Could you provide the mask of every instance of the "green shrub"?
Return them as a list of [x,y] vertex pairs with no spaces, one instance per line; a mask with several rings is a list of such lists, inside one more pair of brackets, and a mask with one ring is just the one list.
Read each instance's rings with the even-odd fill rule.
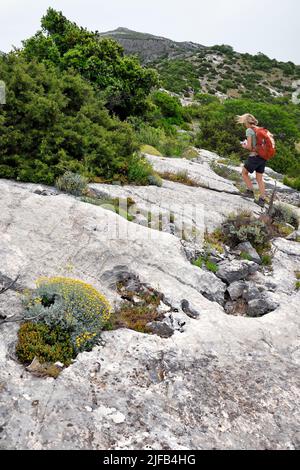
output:
[[202,268],[204,263],[205,263],[205,258],[201,256],[202,257],[197,258],[195,261],[194,260],[192,264],[197,267]]
[[208,259],[209,255],[208,253],[203,256],[200,256],[197,260],[193,261],[193,265],[200,268],[203,268],[203,265],[205,265],[206,269],[211,272],[215,274],[218,272],[219,268],[217,264],[213,262]]
[[149,178],[153,173],[153,169],[150,163],[144,158],[137,154],[130,159],[128,170],[128,178],[130,182],[140,185],[149,185]]
[[26,311],[24,316],[26,321],[36,323],[42,323],[47,325],[50,329],[59,328],[70,336],[70,340],[75,352],[76,353],[92,349],[99,339],[101,331],[106,322],[109,318],[111,313],[111,308],[108,302],[104,296],[95,290],[92,286],[81,281],[68,278],[58,277],[52,278],[43,278],[38,281],[36,290],[30,293],[25,297],[24,304]]
[[36,356],[40,363],[54,363],[58,361],[67,366],[70,365],[72,359],[76,356],[71,340],[70,335],[59,326],[52,327],[51,329],[47,324],[27,322],[22,324],[18,333],[18,342],[16,348],[16,354],[21,363],[30,364]]
[[147,145],[156,148],[161,144],[161,142],[165,140],[166,138],[165,132],[162,129],[154,127],[145,123],[144,123],[138,128],[137,133],[137,137],[139,142],[143,145]]
[[290,207],[282,203],[277,203],[273,206],[270,216],[277,222],[282,223],[286,223],[291,225],[296,229],[298,229],[299,225],[299,219],[297,214],[295,210],[294,210]]
[[165,92],[161,91],[155,91],[152,95],[152,99],[155,105],[159,108],[161,113],[164,118],[170,118],[170,123],[178,125],[182,124],[184,120],[183,119],[182,107],[179,99],[172,96]]
[[6,82],[6,106],[0,106],[0,152],[1,156],[0,177],[7,177],[37,183],[53,184],[58,177],[68,171],[90,177],[105,177],[109,182],[117,175],[127,175],[129,157],[139,148],[131,126],[110,116],[91,85],[72,70],[64,72],[52,67],[48,68],[44,63],[26,62],[23,58],[12,53],[5,56],[0,56],[1,79]]
[[24,49],[20,52],[29,61],[33,60],[45,63],[49,66],[55,66],[64,71],[71,69],[75,70],[99,92],[100,91],[110,112],[117,115],[122,119],[132,115],[143,114],[148,107],[148,97],[153,87],[158,85],[158,75],[153,69],[142,67],[136,57],[124,55],[122,46],[115,41],[106,37],[100,39],[98,34],[78,26],[66,18],[62,13],[49,8],[41,22],[42,30],[37,32],[34,36],[24,42]]
[[263,254],[261,257],[263,267],[264,266],[272,266],[272,256],[269,254]]
[[208,260],[209,261],[206,261],[205,265],[208,270],[209,271],[214,273],[215,274],[217,273],[219,269],[218,265]]
[[289,177],[285,176],[283,181],[285,185],[286,185],[298,191],[300,191],[300,177],[296,178]]
[[88,180],[84,177],[78,174],[76,174],[71,172],[67,172],[62,175],[56,180],[56,187],[60,190],[76,196],[80,196],[86,192],[88,188],[87,186]]
[[243,252],[242,252],[240,256],[241,259],[244,260],[248,261],[252,261],[252,259],[251,255],[247,254],[249,253]]

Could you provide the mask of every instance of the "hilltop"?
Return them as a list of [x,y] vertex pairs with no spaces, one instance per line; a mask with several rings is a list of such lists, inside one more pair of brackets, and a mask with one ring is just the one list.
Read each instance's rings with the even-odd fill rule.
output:
[[299,99],[300,75],[300,66],[290,62],[282,62],[272,59],[261,53],[254,55],[236,52],[230,45],[219,45],[208,47],[190,42],[178,42],[158,36],[134,31],[121,27],[113,31],[100,33],[100,37],[111,37],[121,44],[128,55],[135,54],[140,58],[144,65],[151,66],[158,70],[165,88],[176,93],[182,93],[189,94],[198,92],[216,94],[224,98],[228,97],[239,98],[250,98],[263,101],[267,101],[273,98],[286,97],[297,103]]

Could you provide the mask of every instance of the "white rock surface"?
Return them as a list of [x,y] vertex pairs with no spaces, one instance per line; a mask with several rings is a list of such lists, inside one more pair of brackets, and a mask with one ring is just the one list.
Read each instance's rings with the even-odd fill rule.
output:
[[[87,353],[81,354],[73,365],[63,371],[57,380],[34,377],[15,360],[14,349],[18,325],[14,323],[0,323],[0,449],[142,449],[148,446],[154,449],[299,449],[299,427],[300,293],[293,290],[294,274],[299,258],[299,244],[282,240],[274,240],[275,252],[274,273],[269,276],[274,301],[279,301],[280,307],[266,317],[253,319],[226,315],[221,305],[208,299],[222,301],[226,287],[216,276],[190,265],[178,238],[131,223],[100,207],[83,203],[67,195],[42,196],[34,193],[29,185],[0,180],[1,275],[12,277],[21,272],[19,283],[24,287],[33,287],[35,280],[41,276],[63,275],[81,279],[92,284],[112,301],[119,299],[111,287],[119,272],[129,271],[164,294],[165,298],[178,312],[185,325],[169,339],[139,334],[128,330],[103,333],[104,344]],[[226,214],[240,208],[255,206],[237,196],[165,182],[163,188],[104,188],[110,195],[114,192],[131,195],[138,203],[166,204],[168,199],[184,201],[202,201],[205,207],[205,227],[215,228]],[[0,315],[20,314],[22,310],[20,294],[9,291],[0,296]],[[181,311],[182,299],[187,299],[192,307],[201,313],[196,321]],[[117,238],[116,227],[122,228],[127,237]]]

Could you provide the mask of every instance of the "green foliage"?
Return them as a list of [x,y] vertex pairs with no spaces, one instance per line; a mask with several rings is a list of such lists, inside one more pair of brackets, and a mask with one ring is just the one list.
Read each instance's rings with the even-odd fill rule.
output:
[[99,177],[104,176],[108,180],[116,179],[115,175],[127,175],[129,158],[138,147],[131,127],[127,124],[110,117],[92,87],[76,73],[71,71],[63,72],[40,63],[28,62],[12,53],[6,56],[0,56],[1,79],[5,80],[7,93],[5,106],[0,107],[0,150],[1,156],[0,177],[6,177],[27,181],[53,184],[57,177],[68,171],[91,177],[95,176]]
[[[161,320],[162,315],[158,313],[157,309],[161,301],[161,295],[153,290],[149,290],[145,292],[133,292],[123,287],[122,282],[117,286],[119,294],[123,297],[126,297],[129,301],[122,303],[120,306],[112,316],[109,328],[111,329],[126,328],[143,333],[150,333],[147,324],[156,321]],[[137,297],[139,301],[138,305],[133,303],[133,297]]]
[[192,263],[193,265],[202,269],[204,265],[207,270],[215,274],[218,272],[219,268],[217,264],[209,260],[208,255],[206,256],[202,256],[197,259]]
[[153,170],[149,162],[144,158],[137,154],[133,155],[129,162],[128,171],[128,178],[129,182],[133,182],[139,185],[149,185],[149,177],[153,174]]
[[174,124],[178,125],[183,124],[184,120],[183,119],[183,109],[181,104],[178,98],[172,96],[165,92],[157,91],[152,94],[152,99],[154,103],[159,109],[163,117],[167,119],[169,124]]
[[300,281],[296,281],[295,285],[295,289],[298,290],[300,290]]
[[50,329],[57,328],[69,335],[72,346],[76,353],[92,349],[99,339],[101,331],[105,323],[109,318],[111,313],[111,309],[109,304],[105,297],[98,292],[91,286],[81,281],[68,278],[54,277],[56,278],[43,278],[38,281],[36,290],[27,294],[24,300],[24,304],[26,311],[24,316],[26,321],[46,324]]
[[285,177],[283,181],[285,185],[286,185],[298,191],[300,191],[300,177],[296,178]]
[[206,267],[208,271],[213,272],[215,274],[217,273],[219,269],[218,265],[208,260],[207,260],[205,264]]
[[137,127],[137,137],[139,141],[142,145],[148,145],[152,147],[157,148],[161,146],[162,142],[166,140],[166,135],[163,129],[157,128],[145,123],[143,123]]
[[202,268],[204,263],[205,263],[205,258],[201,256],[202,257],[197,258],[195,261],[194,260],[192,264],[197,267]]
[[80,175],[71,172],[67,172],[62,175],[56,180],[56,187],[60,190],[76,196],[79,196],[83,194],[87,191],[87,183],[88,183],[87,179]]
[[269,254],[264,254],[262,256],[261,255],[262,265],[268,267],[272,266],[272,256]]
[[239,155],[246,158],[249,153],[241,148],[240,141],[245,139],[245,130],[242,126],[238,126],[235,121],[235,115],[242,114],[248,112],[255,115],[259,119],[260,125],[266,127],[275,135],[277,146],[277,154],[268,164],[276,171],[286,174],[290,174],[294,177],[300,174],[300,156],[295,149],[295,143],[299,141],[300,133],[300,107],[292,104],[283,105],[279,103],[272,103],[266,104],[248,100],[237,100],[231,99],[222,104],[213,102],[206,105],[190,107],[190,113],[198,118],[200,130],[197,135],[195,145],[216,152],[222,156]]
[[241,259],[244,260],[248,261],[252,261],[252,259],[251,255],[247,254],[249,253],[243,252],[242,252],[240,256]]
[[21,362],[27,365],[31,363],[36,356],[40,363],[54,363],[58,361],[62,362],[65,365],[70,365],[71,361],[76,355],[72,345],[70,335],[59,326],[52,327],[52,328],[45,324],[39,323],[26,322],[21,325],[18,334],[18,342],[16,348],[16,355]]
[[170,90],[176,93],[180,93],[184,91],[189,87],[191,87],[196,91],[200,91],[199,75],[196,68],[190,61],[182,59],[167,59],[160,62],[157,68],[164,87],[165,89]]
[[122,47],[116,42],[108,38],[100,39],[97,33],[90,32],[69,21],[62,13],[50,8],[42,19],[42,31],[23,43],[25,48],[21,52],[27,60],[35,60],[57,66],[62,70],[74,69],[97,89],[102,92],[107,108],[122,119],[130,115],[142,114],[147,108],[147,98],[153,87],[158,85],[158,76],[154,70],[141,67],[138,60],[134,57],[124,56]]
[[270,215],[274,221],[281,223],[284,223],[292,225],[295,229],[298,229],[299,225],[299,219],[297,213],[297,212],[287,205],[282,203],[276,203],[273,207]]

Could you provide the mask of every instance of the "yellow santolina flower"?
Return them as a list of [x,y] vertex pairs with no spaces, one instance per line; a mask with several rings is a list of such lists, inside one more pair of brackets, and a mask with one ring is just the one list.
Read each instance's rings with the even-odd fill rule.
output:
[[71,278],[59,277],[54,277],[50,278],[42,277],[36,282],[37,288],[44,286],[53,286],[57,288],[58,292],[62,297],[68,307],[65,313],[66,318],[70,321],[72,320],[73,312],[74,310],[78,311],[82,310],[85,316],[93,318],[100,315],[104,322],[110,318],[111,312],[111,307],[105,296],[100,293],[92,286],[80,280],[76,280]]
[[88,341],[92,339],[96,336],[96,333],[90,333],[86,332],[84,333],[83,333],[79,336],[75,340],[77,348],[80,348],[82,344],[83,344]]

